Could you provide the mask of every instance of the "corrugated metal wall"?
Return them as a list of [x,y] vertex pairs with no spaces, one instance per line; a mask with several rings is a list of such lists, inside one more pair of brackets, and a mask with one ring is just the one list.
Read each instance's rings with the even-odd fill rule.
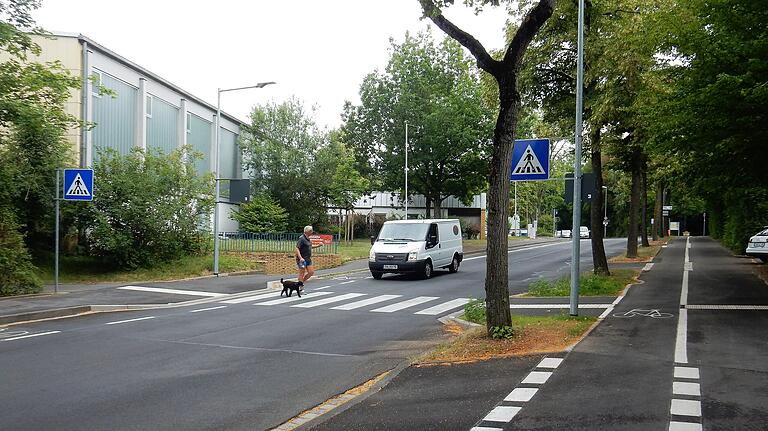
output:
[[92,95],[93,111],[93,122],[97,124],[92,131],[92,137],[94,149],[94,160],[98,160],[98,149],[105,148],[113,148],[121,154],[128,154],[135,143],[137,94],[139,89],[105,73],[101,72],[102,76],[101,85],[115,92],[116,98],[109,95],[98,96]]
[[199,152],[204,155],[203,160],[195,160],[195,167],[198,174],[204,174],[210,172],[211,160],[211,148],[212,126],[211,122],[205,120],[195,115],[191,114],[189,117],[189,130],[187,139],[188,145],[190,145],[195,152]]
[[167,154],[175,150],[178,145],[178,108],[153,95],[152,117],[147,119],[147,149],[159,148]]
[[239,165],[238,161],[239,157],[239,151],[237,147],[237,135],[230,131],[222,128],[220,136],[220,150],[221,154],[220,163],[220,170],[221,168],[220,178],[237,178]]

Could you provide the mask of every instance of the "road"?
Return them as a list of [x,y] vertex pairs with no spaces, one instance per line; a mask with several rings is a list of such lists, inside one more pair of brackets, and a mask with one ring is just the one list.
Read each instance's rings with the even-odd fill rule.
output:
[[[192,308],[101,314],[15,326],[0,333],[0,366],[3,391],[0,395],[0,429],[27,430],[53,429],[64,430],[228,429],[267,429],[281,424],[297,414],[395,367],[431,346],[442,332],[438,317],[460,309],[469,298],[483,298],[484,256],[465,259],[458,274],[439,273],[431,280],[416,280],[403,276],[388,276],[376,282],[363,272],[346,278],[310,282],[303,298],[280,299],[276,292],[237,300],[219,300]],[[512,250],[509,255],[511,293],[520,293],[535,277],[554,278],[569,273],[570,242],[562,242]],[[606,240],[608,254],[618,254],[625,245],[625,239]],[[592,259],[588,240],[582,243],[582,267],[587,270]]]

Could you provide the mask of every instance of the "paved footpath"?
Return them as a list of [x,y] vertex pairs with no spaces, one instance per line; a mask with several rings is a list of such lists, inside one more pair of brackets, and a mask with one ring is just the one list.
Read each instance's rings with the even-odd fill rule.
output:
[[394,379],[389,385],[313,428],[317,430],[400,429],[497,431],[502,430],[656,430],[685,431],[712,430],[768,430],[768,297],[768,287],[753,274],[754,260],[734,257],[710,238],[676,239],[655,259],[652,269],[641,276],[643,283],[632,287],[626,296],[596,329],[570,352],[442,367],[409,368]]

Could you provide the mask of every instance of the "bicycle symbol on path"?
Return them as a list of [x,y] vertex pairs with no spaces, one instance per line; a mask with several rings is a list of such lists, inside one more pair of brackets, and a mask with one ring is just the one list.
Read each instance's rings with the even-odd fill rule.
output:
[[637,316],[641,316],[655,318],[670,318],[674,316],[673,314],[669,313],[661,312],[657,309],[633,309],[623,313],[617,313],[613,314],[614,317],[623,318],[631,318]]
[[26,335],[29,334],[29,331],[23,330],[8,331],[8,328],[0,328],[0,340],[7,338],[9,338]]

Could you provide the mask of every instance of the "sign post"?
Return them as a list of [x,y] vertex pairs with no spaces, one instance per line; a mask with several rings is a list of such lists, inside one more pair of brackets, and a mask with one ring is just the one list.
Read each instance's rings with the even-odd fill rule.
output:
[[[63,200],[70,201],[93,201],[93,187],[94,173],[92,169],[63,169],[64,187]],[[55,248],[54,279],[55,283],[53,292],[58,293],[59,265],[59,250],[60,206],[60,177],[61,169],[56,169],[55,213]]]

